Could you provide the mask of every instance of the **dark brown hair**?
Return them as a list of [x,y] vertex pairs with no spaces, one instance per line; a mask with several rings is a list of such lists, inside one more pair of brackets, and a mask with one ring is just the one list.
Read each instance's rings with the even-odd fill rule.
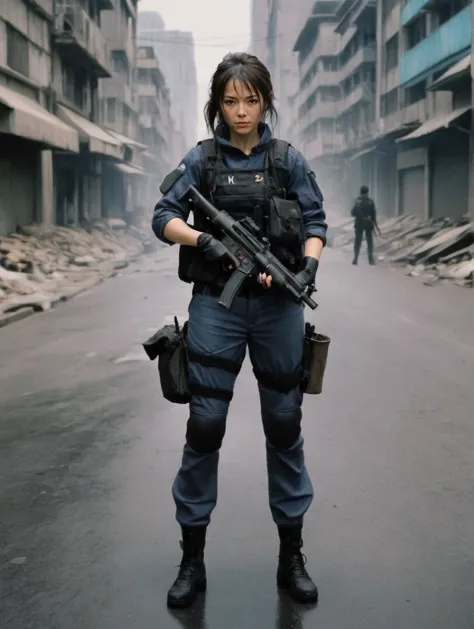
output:
[[262,119],[269,115],[277,120],[277,114],[274,104],[274,93],[270,73],[263,63],[256,56],[246,53],[228,53],[218,66],[211,80],[209,94],[209,99],[204,110],[205,119],[209,130],[215,134],[216,118],[218,123],[223,122],[222,112],[221,108],[227,83],[231,80],[239,80],[249,89],[257,90],[261,95],[263,101],[262,106]]

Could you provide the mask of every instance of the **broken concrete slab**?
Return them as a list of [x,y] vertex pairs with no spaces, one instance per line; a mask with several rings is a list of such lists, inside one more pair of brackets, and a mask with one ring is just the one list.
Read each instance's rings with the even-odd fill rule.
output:
[[49,305],[56,303],[81,290],[80,284],[102,281],[105,277],[109,277],[114,268],[125,268],[130,260],[135,259],[144,253],[144,242],[149,237],[138,229],[129,230],[126,223],[118,221],[113,229],[105,223],[99,223],[95,226],[86,228],[36,225],[25,226],[20,234],[11,234],[0,238],[0,314],[15,312],[23,308],[33,308],[38,311],[48,309]]

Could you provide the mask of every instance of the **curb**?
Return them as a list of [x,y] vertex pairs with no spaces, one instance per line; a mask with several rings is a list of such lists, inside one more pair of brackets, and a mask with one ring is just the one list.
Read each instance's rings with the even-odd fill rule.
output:
[[[51,309],[62,303],[69,301],[78,295],[94,287],[115,276],[118,271],[110,266],[101,276],[92,279],[73,289],[52,299],[50,303]],[[0,330],[8,325],[27,318],[32,315],[44,311],[34,309],[33,307],[26,307],[17,311],[0,315]],[[138,254],[127,259],[128,262],[133,262],[140,258],[143,254]]]
[[26,308],[22,309],[15,312],[0,315],[0,329],[10,324],[24,319],[34,314],[35,310],[31,307]]

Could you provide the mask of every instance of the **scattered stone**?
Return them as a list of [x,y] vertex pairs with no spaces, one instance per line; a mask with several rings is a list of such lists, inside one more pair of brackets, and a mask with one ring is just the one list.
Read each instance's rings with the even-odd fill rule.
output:
[[61,299],[62,294],[68,296],[78,292],[80,285],[109,277],[112,269],[120,269],[128,266],[128,260],[144,253],[149,237],[148,233],[135,227],[128,227],[126,223],[120,219],[110,219],[106,221],[99,221],[85,228],[37,225],[30,225],[21,228],[21,233],[14,233],[0,238],[0,314],[15,312],[22,308],[33,308],[37,310],[46,310]]
[[[375,233],[374,244],[377,261],[394,267],[405,266],[407,276],[419,278],[424,285],[431,286],[440,283],[450,282],[462,286],[470,286],[474,284],[474,224],[465,218],[459,220],[448,218],[432,219],[424,223],[414,216],[406,215],[385,221],[380,226],[380,234]],[[352,221],[345,221],[332,230],[332,237],[327,241],[329,245],[352,253],[354,234]],[[365,255],[365,251],[361,251],[361,256]],[[366,249],[365,241],[362,249]]]

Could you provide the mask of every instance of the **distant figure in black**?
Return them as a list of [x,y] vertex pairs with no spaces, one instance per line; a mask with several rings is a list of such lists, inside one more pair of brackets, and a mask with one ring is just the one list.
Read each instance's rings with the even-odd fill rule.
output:
[[360,189],[360,195],[357,199],[351,212],[351,216],[355,218],[354,228],[355,228],[354,254],[353,265],[357,265],[361,246],[364,234],[365,233],[367,244],[369,264],[374,265],[375,263],[373,249],[373,232],[375,228],[378,228],[376,216],[376,210],[374,202],[368,195],[369,190],[367,186],[363,185]]

